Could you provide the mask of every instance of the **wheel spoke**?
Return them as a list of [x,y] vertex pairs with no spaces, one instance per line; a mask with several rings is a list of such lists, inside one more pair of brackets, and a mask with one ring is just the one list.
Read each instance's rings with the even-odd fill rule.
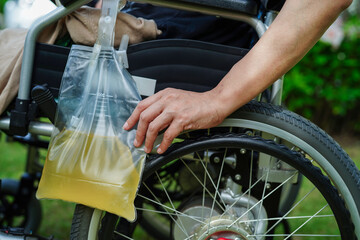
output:
[[[220,194],[218,192],[218,189],[213,180],[210,174],[207,169],[208,161],[201,161],[200,161],[202,165],[205,170],[205,174],[207,175],[212,185],[216,192],[216,194]],[[224,209],[221,204],[220,205],[217,201],[217,205],[222,209],[223,212],[224,210]],[[223,206],[225,206],[226,205],[222,198],[219,199],[222,201]],[[197,151],[196,153],[199,159],[201,159],[201,158]],[[207,164],[204,167],[204,162]],[[207,152],[208,154],[208,149],[206,150]],[[206,186],[206,184],[205,184],[202,186]],[[207,187],[203,187],[204,189]],[[204,177],[206,178],[205,175]],[[220,175],[219,178],[220,180]],[[208,159],[207,157],[206,159]],[[212,198],[212,195],[211,196]]]
[[134,240],[134,239],[127,236],[117,231],[114,231],[114,233],[129,240]]
[[[341,237],[341,235],[336,235],[318,234],[294,234],[290,236],[293,237],[321,237],[323,239],[325,237]],[[265,234],[263,235],[247,235],[247,237],[288,237],[288,234]]]
[[300,229],[311,220],[317,215],[324,209],[329,205],[327,204],[323,207],[307,220],[300,226],[295,230],[286,238],[284,240],[288,239],[292,236]]
[[313,187],[310,191],[303,196],[293,207],[292,205],[292,208],[279,219],[273,226],[269,228],[267,232],[264,234],[267,234],[279,224],[282,220],[287,219],[286,217],[302,202],[317,188]]
[[[220,171],[218,178],[217,187],[216,185],[215,192],[215,196],[214,196],[211,210],[210,214],[210,218],[212,218],[213,214],[214,206],[215,206],[216,198],[217,196],[220,183],[222,174],[225,161],[225,158],[227,154],[228,149],[226,148],[225,150],[224,157],[223,157],[221,166]],[[209,229],[210,227],[210,222],[209,220],[208,227]],[[220,197],[220,194],[219,195]]]
[[[224,209],[220,203],[218,202],[214,196],[206,186],[204,186],[202,182],[191,169],[181,157],[180,159],[186,167],[195,178],[198,182],[209,195],[211,198],[215,199],[215,200],[217,204],[221,209],[223,212],[224,210]],[[216,193],[217,193],[216,185],[215,187],[214,185],[215,189]],[[212,179],[210,178],[209,178],[210,180]]]
[[[335,216],[332,214],[328,214],[326,215],[320,215],[312,216],[314,215],[308,216],[310,215],[304,216],[293,216],[282,218],[284,217],[274,217],[270,218],[256,219],[249,220],[249,219],[241,221],[238,221],[238,223],[250,223],[260,221],[269,221],[284,220],[304,219],[308,219],[312,217],[315,218],[332,218]],[[267,232],[264,234],[266,235],[269,233]]]
[[[205,197],[206,193],[205,188],[203,188],[202,197],[202,208],[201,219],[204,219],[204,213],[205,201]],[[208,166],[208,161],[205,161],[205,168],[204,165],[203,161],[201,161],[202,164],[205,169],[204,174],[204,179],[203,186],[206,186],[207,185],[206,182],[208,171],[207,172]],[[209,152],[207,148],[206,152],[206,156],[205,159],[209,159]],[[197,155],[199,155],[198,153],[197,151]],[[210,175],[209,178],[211,179]],[[201,157],[199,156],[198,156],[199,158]]]
[[[237,198],[237,200],[228,207],[226,209],[221,215],[222,218],[232,207],[233,207],[237,204],[239,200],[250,192],[252,188],[258,184],[258,183],[263,179],[261,178],[265,176],[265,174],[260,178],[244,192],[241,196]],[[247,209],[251,208],[249,206],[249,201],[248,204]]]
[[[157,171],[155,171],[155,173],[162,187],[162,188],[166,195],[169,201],[169,202],[174,210],[176,210],[176,209],[166,189]],[[177,219],[181,220],[180,221],[181,227],[179,225],[177,221],[175,221],[175,219],[170,215],[169,215],[175,223],[176,223],[186,236],[188,236],[188,235],[187,231],[186,231],[182,221],[179,217],[179,214],[178,216],[177,211],[175,211],[176,216],[177,214]]]
[[200,220],[195,217],[185,214],[175,209],[173,209],[165,205],[160,203],[160,202],[155,201],[142,195],[138,194],[138,196],[148,201],[158,205],[164,208],[175,212],[173,213],[171,213],[165,210],[165,212],[160,211],[156,210],[140,208],[137,208],[143,211],[154,212],[158,212],[165,215],[179,215],[187,217],[192,219],[202,224],[204,224],[204,222]]
[[231,227],[243,217],[254,208],[263,201],[274,192],[277,190],[286,183],[293,177],[294,177],[296,173],[295,173],[283,182],[280,184],[269,193],[263,198],[255,204],[239,217],[231,224],[228,226]]
[[[249,180],[248,196],[251,197],[252,181],[253,164],[253,157],[254,151],[251,151],[250,165]],[[248,210],[250,208],[250,204],[248,200],[247,207]],[[259,181],[263,178],[261,178],[257,181]]]
[[194,237],[194,233],[193,235],[191,235],[188,237],[183,240],[189,240]]
[[[175,208],[173,206],[173,209],[170,208],[165,205],[161,204],[161,202],[156,196],[144,182],[144,185],[155,199],[155,200],[159,202],[151,201],[158,204],[159,205],[163,206],[165,211],[168,212],[167,209],[171,209],[173,211],[177,212]],[[173,215],[169,214],[168,215],[172,220],[173,221],[177,224],[181,231],[183,231],[184,234],[188,236],[187,232],[180,226],[178,224],[172,216]],[[148,200],[150,200],[149,198]]]
[[[270,171],[270,167],[268,168],[267,169],[265,181],[263,188],[261,199],[265,199],[264,198],[265,195],[268,182],[269,173]],[[256,216],[260,216],[260,215],[263,205],[263,200],[260,201],[260,206],[258,211],[258,215]],[[256,224],[255,229],[259,228],[258,227],[258,225],[260,221],[257,221]],[[270,163],[272,159],[272,156],[269,161]]]

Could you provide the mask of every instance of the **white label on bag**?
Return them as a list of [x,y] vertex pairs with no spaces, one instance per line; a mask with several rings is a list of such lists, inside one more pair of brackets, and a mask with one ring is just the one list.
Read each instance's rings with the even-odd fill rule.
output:
[[140,95],[145,96],[150,96],[154,94],[155,93],[156,79],[147,78],[143,77],[136,76],[132,76],[135,81],[140,94]]

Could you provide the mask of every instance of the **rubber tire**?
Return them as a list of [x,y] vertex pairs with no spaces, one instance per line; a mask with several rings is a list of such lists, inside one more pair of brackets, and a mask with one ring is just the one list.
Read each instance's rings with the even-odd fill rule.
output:
[[88,239],[88,231],[91,220],[94,210],[93,208],[90,208],[83,205],[77,204],[74,211],[74,215],[72,221],[70,239],[76,240],[77,239]]

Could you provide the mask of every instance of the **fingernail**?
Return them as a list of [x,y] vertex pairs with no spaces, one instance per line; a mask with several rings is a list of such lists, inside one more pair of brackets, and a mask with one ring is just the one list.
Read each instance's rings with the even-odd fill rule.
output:
[[150,152],[147,146],[146,148],[145,146],[144,150],[147,154],[148,153]]
[[125,122],[123,126],[123,129],[127,130],[129,126],[127,122]]
[[159,154],[162,154],[163,152],[161,148],[159,147],[157,150],[158,155]]
[[137,146],[139,145],[137,140],[135,138],[134,142],[134,146],[138,147]]

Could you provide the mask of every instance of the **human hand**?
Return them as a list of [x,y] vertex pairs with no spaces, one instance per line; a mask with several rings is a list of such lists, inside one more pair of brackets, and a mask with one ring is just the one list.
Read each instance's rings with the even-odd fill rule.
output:
[[174,138],[179,135],[182,131],[192,129],[204,129],[216,126],[221,123],[226,116],[220,113],[221,105],[212,92],[199,93],[169,88],[159,92],[154,95],[147,98],[139,103],[132,114],[123,126],[124,130],[129,130],[135,126],[138,121],[138,125],[134,145],[136,147],[140,147],[145,139],[145,152],[150,153],[153,147],[154,142],[157,137],[159,132],[167,128],[165,132],[161,143],[157,151],[160,154],[166,151],[171,144]]

